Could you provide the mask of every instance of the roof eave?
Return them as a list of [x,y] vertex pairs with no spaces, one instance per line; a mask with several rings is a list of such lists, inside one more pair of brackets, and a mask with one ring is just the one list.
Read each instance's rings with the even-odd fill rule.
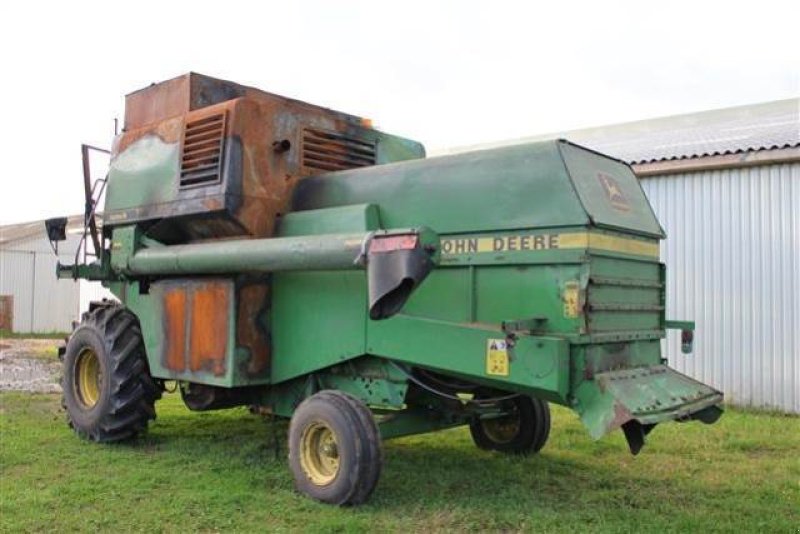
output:
[[800,146],[784,148],[756,150],[730,154],[659,161],[632,165],[634,170],[638,177],[644,177],[691,172],[727,169],[761,165],[789,163],[800,161]]

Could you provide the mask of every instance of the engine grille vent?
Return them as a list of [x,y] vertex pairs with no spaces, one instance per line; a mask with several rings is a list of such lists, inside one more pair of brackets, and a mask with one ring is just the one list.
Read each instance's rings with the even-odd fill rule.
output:
[[313,174],[319,172],[342,170],[374,165],[376,161],[376,150],[375,143],[336,132],[310,128],[306,128],[303,132],[303,141],[302,162],[305,174]]
[[184,133],[180,178],[180,187],[192,187],[219,183],[221,179],[221,168],[225,129],[225,113],[208,116],[186,123]]

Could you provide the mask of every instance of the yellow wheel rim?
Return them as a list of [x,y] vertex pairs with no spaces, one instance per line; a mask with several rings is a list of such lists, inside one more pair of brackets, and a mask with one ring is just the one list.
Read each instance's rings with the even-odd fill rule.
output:
[[310,481],[317,486],[323,486],[332,482],[337,476],[340,464],[339,459],[338,446],[335,435],[329,427],[320,422],[313,422],[303,432],[300,442],[301,451],[300,458],[301,467]]
[[75,381],[77,397],[86,409],[91,409],[96,405],[99,399],[100,395],[102,380],[102,373],[98,356],[91,348],[84,348],[78,355],[76,366]]
[[508,443],[514,439],[520,431],[521,421],[519,414],[513,414],[497,418],[484,420],[481,421],[484,432],[493,442],[500,444]]

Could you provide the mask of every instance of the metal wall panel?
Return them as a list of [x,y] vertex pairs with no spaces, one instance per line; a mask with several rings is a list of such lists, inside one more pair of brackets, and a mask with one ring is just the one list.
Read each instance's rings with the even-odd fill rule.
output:
[[723,391],[729,403],[800,413],[800,163],[668,175],[643,178],[642,184],[668,236],[661,246],[661,258],[667,265],[667,318],[692,319],[697,323],[694,355],[681,355],[679,333],[671,331],[665,343],[665,352],[672,366]]
[[55,276],[56,260],[54,254],[38,253],[35,256],[35,288],[33,294],[33,324],[30,331],[37,332],[60,332],[71,331],[71,322],[77,318],[80,292],[78,281],[59,279]]
[[17,332],[31,332],[32,316],[32,301],[31,297],[34,285],[33,276],[34,254],[30,252],[0,250],[0,294],[14,296],[13,317],[13,330]]
[[[56,258],[47,241],[43,231],[41,236],[26,239],[13,242],[0,249],[0,294],[14,294],[14,331],[23,333],[32,332],[62,332],[71,330],[71,322],[79,316],[80,284],[71,280],[60,280],[55,277]],[[67,241],[60,243],[59,256],[62,263],[73,263],[75,250],[79,240],[79,236],[70,236]]]

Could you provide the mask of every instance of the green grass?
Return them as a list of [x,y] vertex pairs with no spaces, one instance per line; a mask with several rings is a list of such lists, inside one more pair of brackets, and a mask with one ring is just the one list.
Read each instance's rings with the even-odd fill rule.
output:
[[39,348],[34,350],[26,355],[26,357],[39,360],[50,362],[59,362],[58,353],[58,346],[46,346],[48,347]]
[[386,442],[384,472],[372,500],[362,507],[341,509],[316,503],[294,493],[283,447],[277,459],[272,448],[274,427],[283,443],[287,425],[272,426],[241,409],[199,414],[188,412],[172,394],[158,404],[159,416],[147,435],[128,445],[98,445],[81,441],[66,428],[57,395],[10,394],[0,395],[0,532],[85,530],[118,531],[403,531],[480,530],[585,532],[592,531],[666,532],[677,531],[797,532],[800,527],[800,418],[729,410],[716,425],[674,424],[659,426],[649,437],[650,443],[638,457],[630,457],[620,434],[592,443],[572,413],[555,408],[552,438],[540,456],[515,458],[476,450],[464,428]]
[[12,332],[8,330],[0,329],[0,340],[5,339],[52,339],[63,340],[70,335],[69,333],[53,331],[55,332],[35,333]]

